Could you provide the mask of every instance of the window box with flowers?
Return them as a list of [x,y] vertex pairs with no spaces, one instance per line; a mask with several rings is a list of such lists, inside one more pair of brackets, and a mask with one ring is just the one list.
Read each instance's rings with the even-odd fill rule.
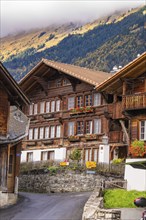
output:
[[72,135],[68,137],[68,140],[71,142],[80,141],[80,137],[76,135]]
[[94,108],[92,106],[88,106],[86,107],[79,107],[72,109],[70,109],[70,114],[72,115],[85,113],[89,113],[94,111]]
[[90,140],[96,140],[97,138],[97,134],[85,134],[85,138],[87,141]]
[[134,158],[140,158],[144,157],[145,154],[146,156],[146,147],[144,141],[140,140],[134,140],[131,144],[129,151],[129,152],[133,159]]

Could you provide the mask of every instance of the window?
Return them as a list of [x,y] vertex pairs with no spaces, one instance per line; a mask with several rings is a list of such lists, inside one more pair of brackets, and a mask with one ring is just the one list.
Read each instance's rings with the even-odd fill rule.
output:
[[85,149],[85,161],[91,161],[92,160],[91,156],[92,156],[91,152],[92,154],[91,149]]
[[48,160],[48,151],[42,151],[41,154],[41,160],[45,161]]
[[31,129],[33,128],[29,129],[29,140],[32,140],[33,138],[33,129]]
[[68,136],[74,135],[74,122],[69,122],[68,125]]
[[37,114],[38,112],[38,106],[36,102],[34,105],[34,114]]
[[101,94],[99,93],[95,93],[94,96],[94,106],[98,106],[101,105]]
[[82,107],[83,105],[83,97],[81,96],[77,96],[76,105],[78,107]]
[[68,110],[74,108],[74,99],[75,101],[74,97],[69,97],[68,100]]
[[29,115],[32,115],[33,113],[33,107],[32,103],[29,107]]
[[43,114],[45,109],[45,102],[40,102],[40,113]]
[[50,112],[50,102],[46,102],[46,113]]
[[60,100],[57,100],[56,103],[56,111],[60,111]]
[[63,79],[62,83],[63,85],[64,86],[69,84],[67,79]]
[[50,138],[54,138],[55,136],[55,126],[50,126]]
[[51,112],[55,112],[55,101],[51,101]]
[[142,140],[146,140],[146,121],[141,121],[140,124],[140,139]]
[[28,152],[27,155],[27,162],[32,162],[33,160],[33,152]]
[[92,104],[92,96],[90,95],[86,95],[85,98],[85,106],[91,106]]
[[83,121],[78,121],[77,124],[77,134],[84,134],[84,125]]
[[92,134],[92,121],[86,121],[86,134]]
[[56,127],[56,137],[60,137],[61,133],[61,127],[62,126],[58,125]]
[[38,128],[34,128],[34,139],[38,139]]
[[94,133],[96,134],[100,134],[101,132],[101,119],[95,119],[94,122]]
[[44,137],[44,127],[42,127],[40,128],[39,139],[43,139]]
[[49,127],[45,127],[45,139],[48,139],[49,137]]
[[57,79],[56,83],[56,87],[60,87],[62,83],[61,80],[62,79]]
[[50,160],[54,160],[55,152],[53,151],[48,151],[48,159]]

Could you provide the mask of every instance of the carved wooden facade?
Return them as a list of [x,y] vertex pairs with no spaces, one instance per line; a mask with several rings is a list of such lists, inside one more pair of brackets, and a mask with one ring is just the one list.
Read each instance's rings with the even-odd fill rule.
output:
[[[122,144],[125,143],[128,148],[129,147],[131,142],[136,139],[140,140],[144,140],[146,144],[146,52],[127,65],[114,75],[105,82],[100,85],[96,88],[98,92],[102,92],[102,93],[106,99],[107,103],[106,117],[107,117],[109,125],[109,132],[108,134],[110,138],[111,150],[111,157],[114,149],[117,149],[117,152],[121,153],[121,149],[114,144],[112,144],[112,139],[119,140],[120,146],[123,147]],[[127,153],[128,149],[127,147]]]
[[25,109],[25,112],[31,120],[30,125],[29,136],[23,143],[22,161],[41,160],[54,159],[63,160],[67,158],[74,147],[82,150],[83,160],[98,160],[98,148],[102,140],[102,136],[107,132],[107,120],[104,115],[106,108],[104,98],[102,95],[95,90],[95,86],[102,82],[111,75],[107,73],[94,71],[87,69],[71,65],[54,62],[52,61],[42,60],[33,70],[24,77],[20,83],[21,88],[23,89],[31,101],[30,107]]
[[[15,177],[17,177],[19,173],[19,168],[21,153],[21,141],[24,136],[26,136],[26,128],[28,125],[28,121],[25,115],[21,111],[22,105],[30,105],[28,100],[19,87],[2,64],[0,62],[0,189],[1,193],[14,193],[15,185]],[[1,201],[0,205],[3,202]]]

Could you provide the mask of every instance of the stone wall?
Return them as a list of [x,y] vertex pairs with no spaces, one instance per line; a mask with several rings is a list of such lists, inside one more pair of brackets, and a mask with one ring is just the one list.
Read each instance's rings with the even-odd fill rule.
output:
[[84,174],[63,173],[59,174],[55,174],[53,177],[48,174],[44,174],[26,175],[20,175],[19,180],[19,191],[36,192],[44,193],[57,192],[76,192],[91,191],[98,187],[100,187],[101,181],[104,177],[99,175],[85,174]]
[[121,212],[120,210],[108,209],[104,209],[103,206],[103,198],[101,197],[99,197],[99,189],[96,189],[90,197],[84,207],[83,215],[82,216],[82,220],[120,220],[121,218]]

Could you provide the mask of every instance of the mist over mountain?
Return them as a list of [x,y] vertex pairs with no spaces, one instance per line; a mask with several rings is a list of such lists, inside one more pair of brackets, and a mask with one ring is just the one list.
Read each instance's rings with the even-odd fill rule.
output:
[[0,55],[0,58],[9,71],[16,80],[19,80],[39,62],[43,58],[49,59],[61,62],[68,63],[103,71],[110,72],[114,65],[123,66],[136,58],[137,54],[142,54],[145,50],[145,22],[146,6],[140,8],[131,10],[124,12],[117,12],[112,15],[101,18],[93,22],[83,25],[80,23],[67,23],[63,25],[54,25],[41,29],[35,29],[27,32],[23,31],[15,35],[10,35],[1,39],[2,51]]

